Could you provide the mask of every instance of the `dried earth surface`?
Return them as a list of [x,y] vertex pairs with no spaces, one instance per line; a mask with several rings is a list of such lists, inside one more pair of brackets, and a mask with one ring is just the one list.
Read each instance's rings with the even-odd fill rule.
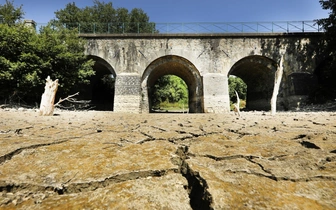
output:
[[225,114],[121,114],[110,112],[87,111],[80,112],[55,110],[55,116],[47,117],[38,116],[37,110],[16,110],[0,109],[0,209],[167,209],[336,209],[336,112],[280,112],[275,116],[260,112],[243,112],[240,118],[231,113]]

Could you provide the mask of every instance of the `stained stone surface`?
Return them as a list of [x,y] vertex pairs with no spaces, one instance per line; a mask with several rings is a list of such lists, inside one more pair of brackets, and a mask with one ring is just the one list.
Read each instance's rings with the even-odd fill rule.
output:
[[33,110],[12,110],[0,109],[0,209],[234,209],[336,209],[336,112],[280,112],[275,116],[260,112],[243,112],[241,118],[231,113],[225,114],[125,114],[109,112],[72,112],[57,110],[55,116],[43,117]]

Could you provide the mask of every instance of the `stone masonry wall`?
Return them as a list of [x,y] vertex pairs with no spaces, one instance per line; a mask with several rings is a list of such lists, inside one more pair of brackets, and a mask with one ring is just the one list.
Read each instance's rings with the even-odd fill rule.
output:
[[[278,63],[280,59],[280,50],[285,51],[284,74],[279,95],[285,98],[289,95],[285,92],[290,89],[287,77],[291,74],[297,72],[302,72],[313,73],[317,65],[318,49],[318,41],[322,35],[318,33],[300,33],[298,34],[209,34],[205,35],[189,34],[167,35],[157,34],[143,35],[139,34],[125,35],[81,35],[88,40],[86,54],[100,57],[109,63],[114,70],[117,77],[114,110],[117,112],[142,112],[140,104],[142,99],[140,88],[146,68],[157,59],[165,56],[172,55],[178,56],[191,62],[204,79],[204,112],[213,112],[220,113],[229,111],[228,80],[228,75],[232,67],[239,61],[244,58],[257,55],[274,61],[274,63]],[[208,79],[206,75],[211,75]]]
[[115,92],[114,111],[119,112],[126,112],[139,113],[139,101],[141,100],[140,93],[140,79],[139,75],[135,74],[121,74],[116,77],[115,90]]

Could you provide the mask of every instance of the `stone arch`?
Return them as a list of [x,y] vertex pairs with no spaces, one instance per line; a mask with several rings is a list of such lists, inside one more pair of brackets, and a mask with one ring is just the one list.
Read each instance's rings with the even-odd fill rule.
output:
[[141,108],[143,112],[147,110],[151,113],[151,98],[150,100],[151,89],[157,80],[161,77],[168,74],[177,76],[184,80],[188,87],[189,97],[189,113],[204,113],[203,90],[203,85],[202,78],[199,72],[195,66],[188,60],[182,57],[173,55],[168,55],[159,58],[150,63],[144,72],[142,78],[142,82],[141,86],[142,90],[142,104]]
[[274,84],[274,78],[277,67],[277,63],[273,60],[264,56],[254,55],[245,57],[236,62],[229,71],[228,76],[233,75],[241,78],[247,85],[247,95],[246,108],[249,110],[262,110],[267,111],[271,109],[270,102],[272,95]]
[[113,111],[114,99],[114,92],[115,80],[117,75],[114,69],[107,61],[100,57],[92,55],[87,55],[88,59],[91,59],[95,61],[93,68],[95,74],[90,79],[90,84],[82,87],[82,93],[80,94],[82,99],[89,100],[91,101],[90,105],[92,106],[94,110]]

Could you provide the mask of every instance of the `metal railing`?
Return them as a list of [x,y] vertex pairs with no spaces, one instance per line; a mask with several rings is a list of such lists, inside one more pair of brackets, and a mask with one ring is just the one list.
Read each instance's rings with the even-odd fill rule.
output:
[[[207,22],[199,23],[73,23],[63,24],[64,27],[72,29],[77,29],[80,34],[122,34],[131,33],[139,34],[143,33],[164,34],[196,34],[219,33],[290,33],[319,32],[323,32],[323,28],[314,21],[279,21],[277,22],[223,22],[205,23]],[[45,25],[47,24],[37,24],[37,29]]]

